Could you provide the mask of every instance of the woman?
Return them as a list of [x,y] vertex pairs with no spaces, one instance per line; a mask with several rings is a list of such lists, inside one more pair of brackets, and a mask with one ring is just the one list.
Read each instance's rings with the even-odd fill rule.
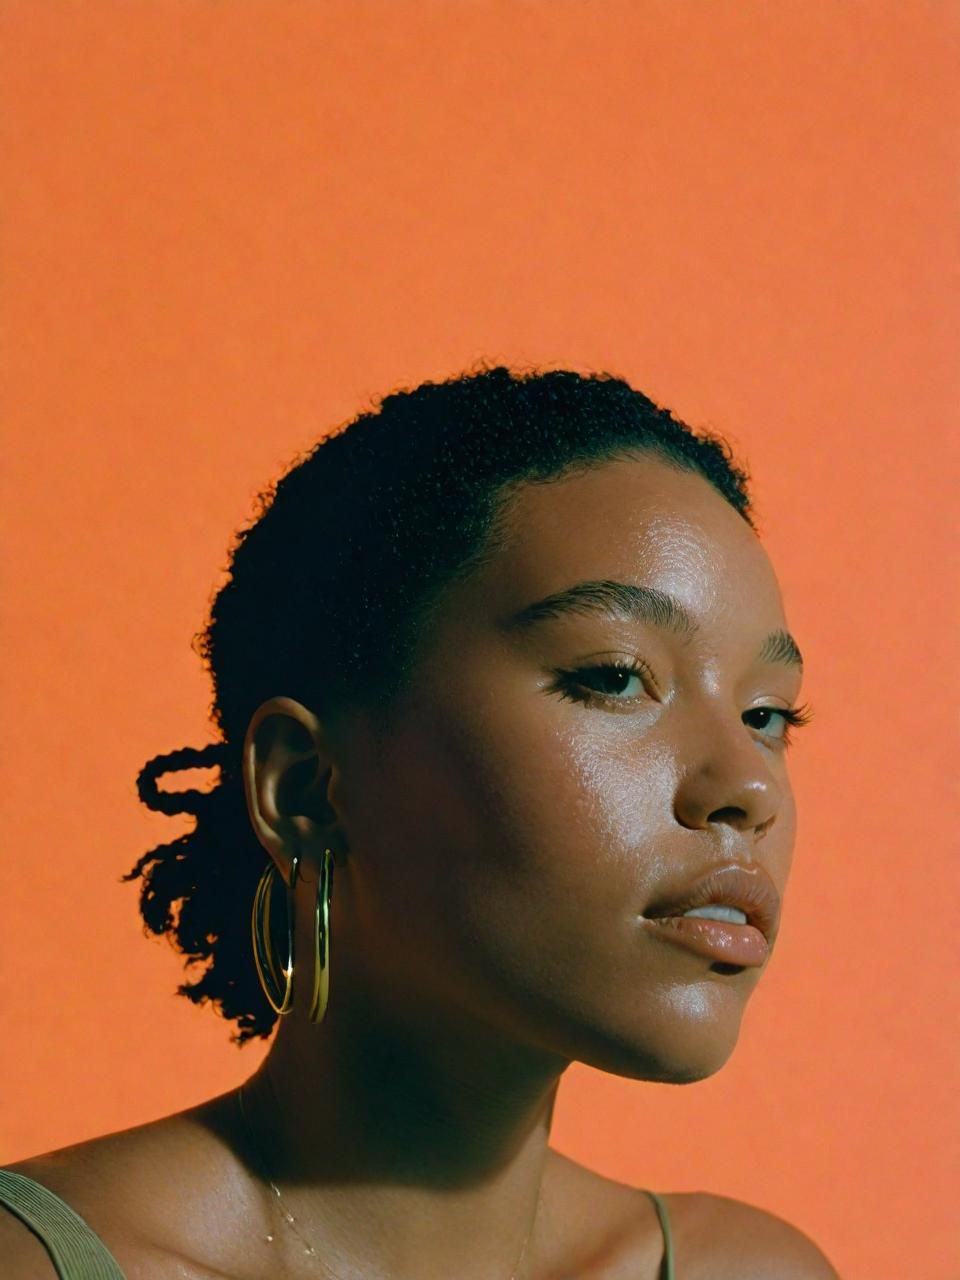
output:
[[[790,731],[809,717],[797,704],[802,661],[787,629],[777,581],[752,525],[745,476],[722,441],[694,433],[620,379],[561,371],[520,375],[499,366],[393,395],[303,457],[263,499],[258,520],[242,532],[200,648],[213,673],[219,745],[156,757],[139,776],[140,794],[152,808],[196,814],[195,831],[149,852],[135,866],[146,925],[171,935],[202,975],[180,991],[238,1023],[237,1042],[279,1031],[262,1066],[238,1089],[166,1118],[19,1163],[0,1178],[4,1275],[45,1278],[71,1230],[87,1261],[60,1263],[59,1275],[297,1280],[562,1280],[836,1277],[819,1248],[780,1218],[721,1196],[653,1193],[606,1179],[548,1148],[553,1103],[562,1072],[574,1059],[634,1080],[692,1082],[718,1071],[733,1050],[744,1006],[775,944],[796,822],[785,757]],[[211,793],[158,791],[159,775],[196,764],[219,764],[222,779]]]

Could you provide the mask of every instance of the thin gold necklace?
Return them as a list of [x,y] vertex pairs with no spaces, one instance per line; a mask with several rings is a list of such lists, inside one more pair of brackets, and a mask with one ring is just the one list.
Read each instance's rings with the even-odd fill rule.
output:
[[[284,1221],[297,1237],[307,1255],[320,1262],[320,1254],[301,1232],[297,1226],[295,1217],[289,1212],[278,1187],[269,1174],[244,1106],[242,1085],[236,1091],[242,1123],[258,1166],[259,1173],[276,1197],[278,1208]],[[542,1184],[538,1194],[530,1227],[523,1242],[520,1254],[511,1272],[510,1280],[518,1280],[518,1273],[534,1230],[540,1205]],[[269,1233],[264,1236],[266,1243],[273,1244],[275,1240],[274,1234]],[[342,1280],[323,1263],[325,1270],[335,1280]]]

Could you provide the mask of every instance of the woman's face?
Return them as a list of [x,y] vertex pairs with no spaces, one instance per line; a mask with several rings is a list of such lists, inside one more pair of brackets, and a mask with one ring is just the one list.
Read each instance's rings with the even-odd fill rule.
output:
[[[797,701],[801,673],[786,644],[768,638],[787,627],[779,589],[767,556],[749,526],[704,479],[649,458],[612,461],[562,481],[521,486],[507,506],[506,542],[491,562],[448,590],[412,685],[383,733],[358,719],[333,786],[350,847],[334,891],[333,950],[349,947],[349,970],[388,1000],[415,1002],[434,1016],[462,1010],[522,1043],[626,1076],[678,1081],[702,1078],[721,1067],[735,1044],[744,1005],[764,964],[730,965],[680,944],[649,917],[665,902],[681,902],[692,882],[713,869],[739,865],[753,884],[766,878],[783,895],[795,836],[795,810],[786,767],[783,717],[758,708],[788,708]],[[662,598],[633,592],[638,611],[600,609],[602,591],[582,592],[577,609],[529,606],[583,583],[614,583],[672,596],[685,623],[668,621]],[[638,666],[637,674],[597,670],[610,663]]]

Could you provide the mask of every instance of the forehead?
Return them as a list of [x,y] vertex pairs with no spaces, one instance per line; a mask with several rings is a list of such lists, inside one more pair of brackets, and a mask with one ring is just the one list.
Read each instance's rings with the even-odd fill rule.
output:
[[698,473],[679,471],[651,456],[610,461],[554,482],[522,484],[505,503],[501,546],[479,574],[484,598],[498,611],[514,609],[580,581],[609,578],[640,584],[674,595],[701,625],[775,626],[783,622],[782,599],[773,569],[757,536],[735,509]]

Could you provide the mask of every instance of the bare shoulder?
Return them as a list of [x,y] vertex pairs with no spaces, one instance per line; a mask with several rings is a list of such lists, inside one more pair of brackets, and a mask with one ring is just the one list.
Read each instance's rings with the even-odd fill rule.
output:
[[0,1206],[0,1255],[3,1259],[4,1273],[14,1280],[52,1280],[57,1274],[47,1251],[30,1229],[12,1212]]
[[[101,1189],[105,1150],[110,1145],[101,1138],[28,1158],[4,1167],[4,1171],[23,1175],[56,1195],[83,1218],[100,1234],[109,1235],[109,1197],[104,1198]],[[4,1260],[5,1273],[18,1280],[49,1280],[57,1274],[49,1253],[35,1233],[14,1210],[5,1205],[0,1207],[0,1255]]]
[[802,1231],[776,1215],[747,1203],[723,1196],[700,1192],[663,1195],[674,1232],[678,1271],[690,1280],[799,1280],[839,1280],[838,1274],[821,1249]]
[[[735,1199],[707,1193],[659,1193],[669,1217],[677,1274],[687,1280],[841,1280],[821,1249],[806,1234],[772,1213]],[[641,1189],[608,1178],[556,1152],[551,1152],[552,1194],[558,1209],[553,1218],[565,1229],[556,1242],[558,1257],[566,1263],[573,1258],[583,1259],[584,1270],[617,1280],[630,1280],[659,1274],[663,1250],[663,1233],[653,1204]]]
[[[6,1165],[7,1170],[27,1176],[55,1194],[85,1221],[128,1274],[150,1275],[170,1250],[184,1258],[203,1257],[212,1242],[209,1222],[220,1222],[224,1216],[222,1202],[213,1217],[211,1200],[231,1179],[231,1169],[221,1146],[197,1118],[197,1108]],[[0,1205],[0,1255],[4,1260],[3,1275],[16,1280],[49,1280],[57,1274],[44,1245],[15,1213]]]

